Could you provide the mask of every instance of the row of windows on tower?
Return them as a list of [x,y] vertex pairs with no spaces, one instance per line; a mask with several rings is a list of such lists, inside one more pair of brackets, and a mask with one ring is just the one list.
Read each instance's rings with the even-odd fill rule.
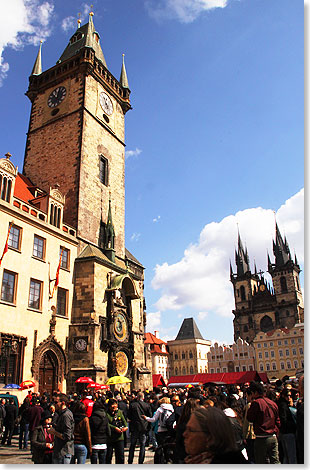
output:
[[[286,278],[283,275],[280,279],[281,294],[282,293],[287,293],[288,291]],[[240,289],[237,289],[237,296],[241,298],[241,300],[246,300],[246,293],[245,288],[242,284],[240,287]],[[298,279],[296,277],[297,287],[299,289]],[[254,288],[256,291],[255,287]]]

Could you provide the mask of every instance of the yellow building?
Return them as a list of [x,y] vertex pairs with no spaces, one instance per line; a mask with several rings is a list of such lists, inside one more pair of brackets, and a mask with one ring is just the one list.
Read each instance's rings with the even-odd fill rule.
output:
[[170,376],[180,376],[201,373],[208,373],[208,362],[207,355],[210,350],[211,341],[204,339],[201,334],[194,319],[192,318],[185,318],[175,340],[168,341],[170,364]]
[[[0,256],[3,255],[0,270],[1,289],[0,308],[1,358],[0,384],[19,383],[23,380],[34,379],[40,389],[50,391],[57,389],[65,390],[68,365],[66,354],[66,346],[71,316],[71,307],[73,295],[73,275],[74,261],[77,255],[78,242],[75,233],[75,229],[63,222],[63,208],[66,200],[57,187],[46,193],[37,188],[26,178],[18,173],[8,154],[0,160]],[[59,265],[58,288],[54,289],[58,267]],[[41,200],[42,209],[37,208],[37,200]],[[57,217],[53,216],[57,207]]]
[[266,372],[269,378],[275,377],[280,379],[284,376],[294,376],[298,369],[304,368],[304,323],[298,323],[292,329],[284,328],[280,328],[266,333],[260,332],[257,334],[253,342],[256,358],[256,368],[258,372]]

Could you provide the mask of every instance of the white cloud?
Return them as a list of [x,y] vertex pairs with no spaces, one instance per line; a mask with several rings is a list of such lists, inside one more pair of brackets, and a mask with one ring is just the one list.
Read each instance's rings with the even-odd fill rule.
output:
[[158,312],[148,313],[147,316],[146,321],[147,319],[146,327],[146,331],[151,332],[153,333],[160,325],[161,315],[160,311],[156,311]]
[[[189,307],[199,311],[200,319],[207,312],[211,311],[220,316],[231,317],[234,304],[232,287],[229,281],[229,259],[231,259],[234,271],[236,271],[234,263],[234,250],[237,240],[238,227],[244,244],[248,249],[252,270],[254,266],[254,256],[258,270],[267,271],[267,249],[273,261],[272,245],[275,229],[275,218],[272,210],[259,207],[244,210],[226,217],[218,223],[214,222],[207,224],[201,232],[198,243],[190,245],[184,252],[184,256],[176,263],[171,265],[164,263],[155,267],[155,275],[152,281],[152,287],[161,291],[161,296],[155,305],[162,312],[169,310],[178,310]],[[277,220],[282,236],[286,235],[292,254],[296,251],[299,263],[304,263],[303,217],[304,190],[302,189],[281,206],[277,214]]]
[[[62,27],[63,31],[67,32],[71,30],[75,31],[77,27],[78,14],[75,16],[69,16],[63,19],[62,23]],[[82,25],[86,19],[88,22],[88,15],[91,10],[91,6],[85,3],[84,2],[81,6],[79,13]]]
[[157,217],[153,218],[152,222],[153,220],[153,224],[154,223],[160,222],[159,221],[161,217],[159,214]]
[[138,242],[140,238],[141,234],[142,233],[136,233],[136,232],[132,234],[130,238],[131,242],[132,241]]
[[12,0],[9,2],[2,2],[1,6],[0,29],[0,87],[7,74],[10,65],[4,59],[3,54],[6,48],[10,47],[16,49],[22,50],[24,46],[31,44],[38,45],[40,41],[46,39],[51,33],[50,21],[55,6],[50,1],[32,0]]
[[134,149],[136,150],[129,150],[125,151],[125,159],[127,159],[131,157],[135,157],[139,156],[142,152],[142,150],[138,148]]
[[176,19],[183,23],[191,23],[201,14],[206,11],[218,8],[224,8],[228,5],[228,0],[145,0],[145,6],[150,16],[157,20],[166,19]]
[[208,316],[208,312],[202,311],[203,312],[199,312],[197,316],[198,320],[203,320]]

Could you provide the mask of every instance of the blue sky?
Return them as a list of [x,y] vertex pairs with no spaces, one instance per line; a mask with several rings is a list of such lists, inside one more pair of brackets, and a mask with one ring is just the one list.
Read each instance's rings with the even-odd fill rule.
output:
[[[232,311],[234,306],[229,274],[229,260],[234,258],[238,223],[241,235],[248,248],[252,267],[255,259],[259,269],[266,270],[266,250],[271,251],[275,210],[280,228],[287,236],[292,252],[296,252],[302,268],[304,259],[303,244],[303,27],[304,3],[299,0],[93,0],[94,23],[101,37],[101,45],[110,71],[118,78],[124,52],[133,108],[126,116],[126,247],[145,265],[145,290],[148,318],[148,330],[158,329],[163,339],[174,339],[184,317],[194,316],[204,337],[229,343],[233,340]],[[0,67],[2,118],[0,146],[2,155],[9,151],[21,171],[31,102],[24,95],[39,43],[43,39],[42,56],[43,70],[55,64],[75,29],[77,14],[81,12],[83,23],[87,21],[90,5],[79,1],[41,0],[12,0],[1,7],[0,32]]]

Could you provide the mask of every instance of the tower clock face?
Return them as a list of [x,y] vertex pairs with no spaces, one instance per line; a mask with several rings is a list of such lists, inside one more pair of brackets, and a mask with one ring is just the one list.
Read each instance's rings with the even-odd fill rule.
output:
[[54,90],[52,92],[49,96],[47,103],[50,108],[53,108],[57,106],[65,99],[66,95],[66,88],[63,86],[59,86],[61,87],[58,87]]
[[117,339],[122,342],[126,340],[128,332],[128,328],[127,321],[125,317],[122,313],[118,313],[115,318],[114,323],[114,334]]
[[87,346],[87,343],[85,339],[84,338],[80,338],[76,340],[74,345],[77,351],[81,352],[86,350]]
[[110,98],[106,93],[102,92],[101,92],[99,96],[99,101],[101,106],[103,110],[108,116],[112,115],[113,111],[113,104]]

